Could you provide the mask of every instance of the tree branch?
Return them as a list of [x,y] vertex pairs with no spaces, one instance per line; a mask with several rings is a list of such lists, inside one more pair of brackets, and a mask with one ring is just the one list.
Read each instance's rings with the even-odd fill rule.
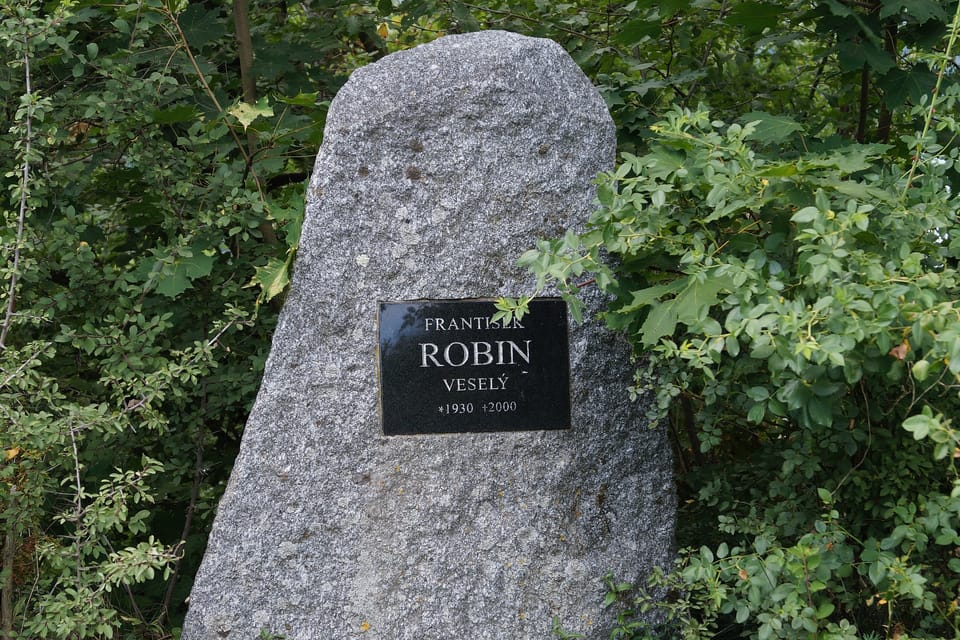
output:
[[[7,576],[0,592],[0,635],[3,640],[13,640],[13,566],[16,555],[16,536],[14,519],[10,517],[7,521],[2,556],[2,569],[8,571]],[[10,487],[8,511],[13,514],[16,508],[17,496],[17,486],[15,482]]]
[[[23,162],[21,172],[20,196],[17,231],[14,246],[13,265],[4,320],[0,333],[0,351],[6,350],[6,339],[13,322],[13,318],[16,308],[16,295],[19,276],[19,268],[28,202],[27,203],[30,172],[30,159],[32,139],[32,112],[28,109],[26,113],[25,129],[23,142]],[[24,41],[24,61],[25,95],[28,101],[32,100],[32,92],[30,67],[29,44],[26,35]]]

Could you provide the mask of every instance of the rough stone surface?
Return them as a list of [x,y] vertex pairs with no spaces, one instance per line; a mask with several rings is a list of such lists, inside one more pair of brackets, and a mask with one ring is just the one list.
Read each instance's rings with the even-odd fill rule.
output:
[[551,617],[559,615],[563,628],[606,639],[613,622],[601,606],[604,573],[632,581],[671,558],[675,503],[670,451],[664,432],[644,424],[645,405],[629,401],[625,387],[631,374],[627,345],[592,322],[570,328],[572,424],[571,430],[397,437],[382,437],[378,424],[377,301],[515,296],[532,290],[533,280],[514,261],[538,237],[552,237],[585,220],[592,206],[594,174],[612,165],[615,146],[613,123],[598,93],[558,44],[502,32],[452,36],[391,56],[355,72],[331,105],[323,145],[315,166],[292,288],[277,328],[266,372],[192,593],[184,640],[254,638],[263,630],[295,640],[372,638],[382,640],[514,640],[550,638]]

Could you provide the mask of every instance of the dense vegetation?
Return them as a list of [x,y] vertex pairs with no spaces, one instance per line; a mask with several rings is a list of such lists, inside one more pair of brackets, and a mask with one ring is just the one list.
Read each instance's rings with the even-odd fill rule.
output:
[[[952,425],[960,379],[960,293],[957,230],[957,3],[928,0],[572,2],[419,0],[366,2],[208,1],[0,0],[2,185],[0,329],[0,638],[176,637],[193,574],[259,378],[299,232],[304,183],[321,138],[326,105],[351,70],[392,51],[453,32],[499,27],[559,40],[603,92],[617,123],[623,163],[600,183],[600,207],[583,234],[543,241],[522,259],[546,278],[567,282],[571,293],[591,280],[612,295],[605,321],[633,337],[639,352],[636,393],[652,388],[675,442],[683,497],[680,565],[654,578],[670,595],[660,605],[613,579],[609,601],[621,613],[617,637],[960,638],[960,487],[957,476],[960,436]],[[646,629],[632,614],[653,605],[666,609],[668,628]]]

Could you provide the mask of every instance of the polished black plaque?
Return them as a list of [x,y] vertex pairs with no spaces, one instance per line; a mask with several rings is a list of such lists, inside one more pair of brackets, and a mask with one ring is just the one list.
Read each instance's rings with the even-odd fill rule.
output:
[[521,319],[506,323],[491,321],[497,310],[491,300],[466,300],[381,302],[379,306],[379,381],[382,431],[386,435],[399,435],[565,429],[570,427],[569,361],[566,305],[562,300],[541,298],[530,301],[530,312]]

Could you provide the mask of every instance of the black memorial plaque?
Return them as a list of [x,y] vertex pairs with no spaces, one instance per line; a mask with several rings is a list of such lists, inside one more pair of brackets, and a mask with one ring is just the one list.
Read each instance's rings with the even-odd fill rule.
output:
[[490,320],[497,311],[491,300],[470,300],[381,302],[379,306],[379,381],[382,431],[386,435],[398,435],[568,429],[570,425],[569,362],[566,303],[558,299],[539,298],[530,302],[530,313],[507,324]]

